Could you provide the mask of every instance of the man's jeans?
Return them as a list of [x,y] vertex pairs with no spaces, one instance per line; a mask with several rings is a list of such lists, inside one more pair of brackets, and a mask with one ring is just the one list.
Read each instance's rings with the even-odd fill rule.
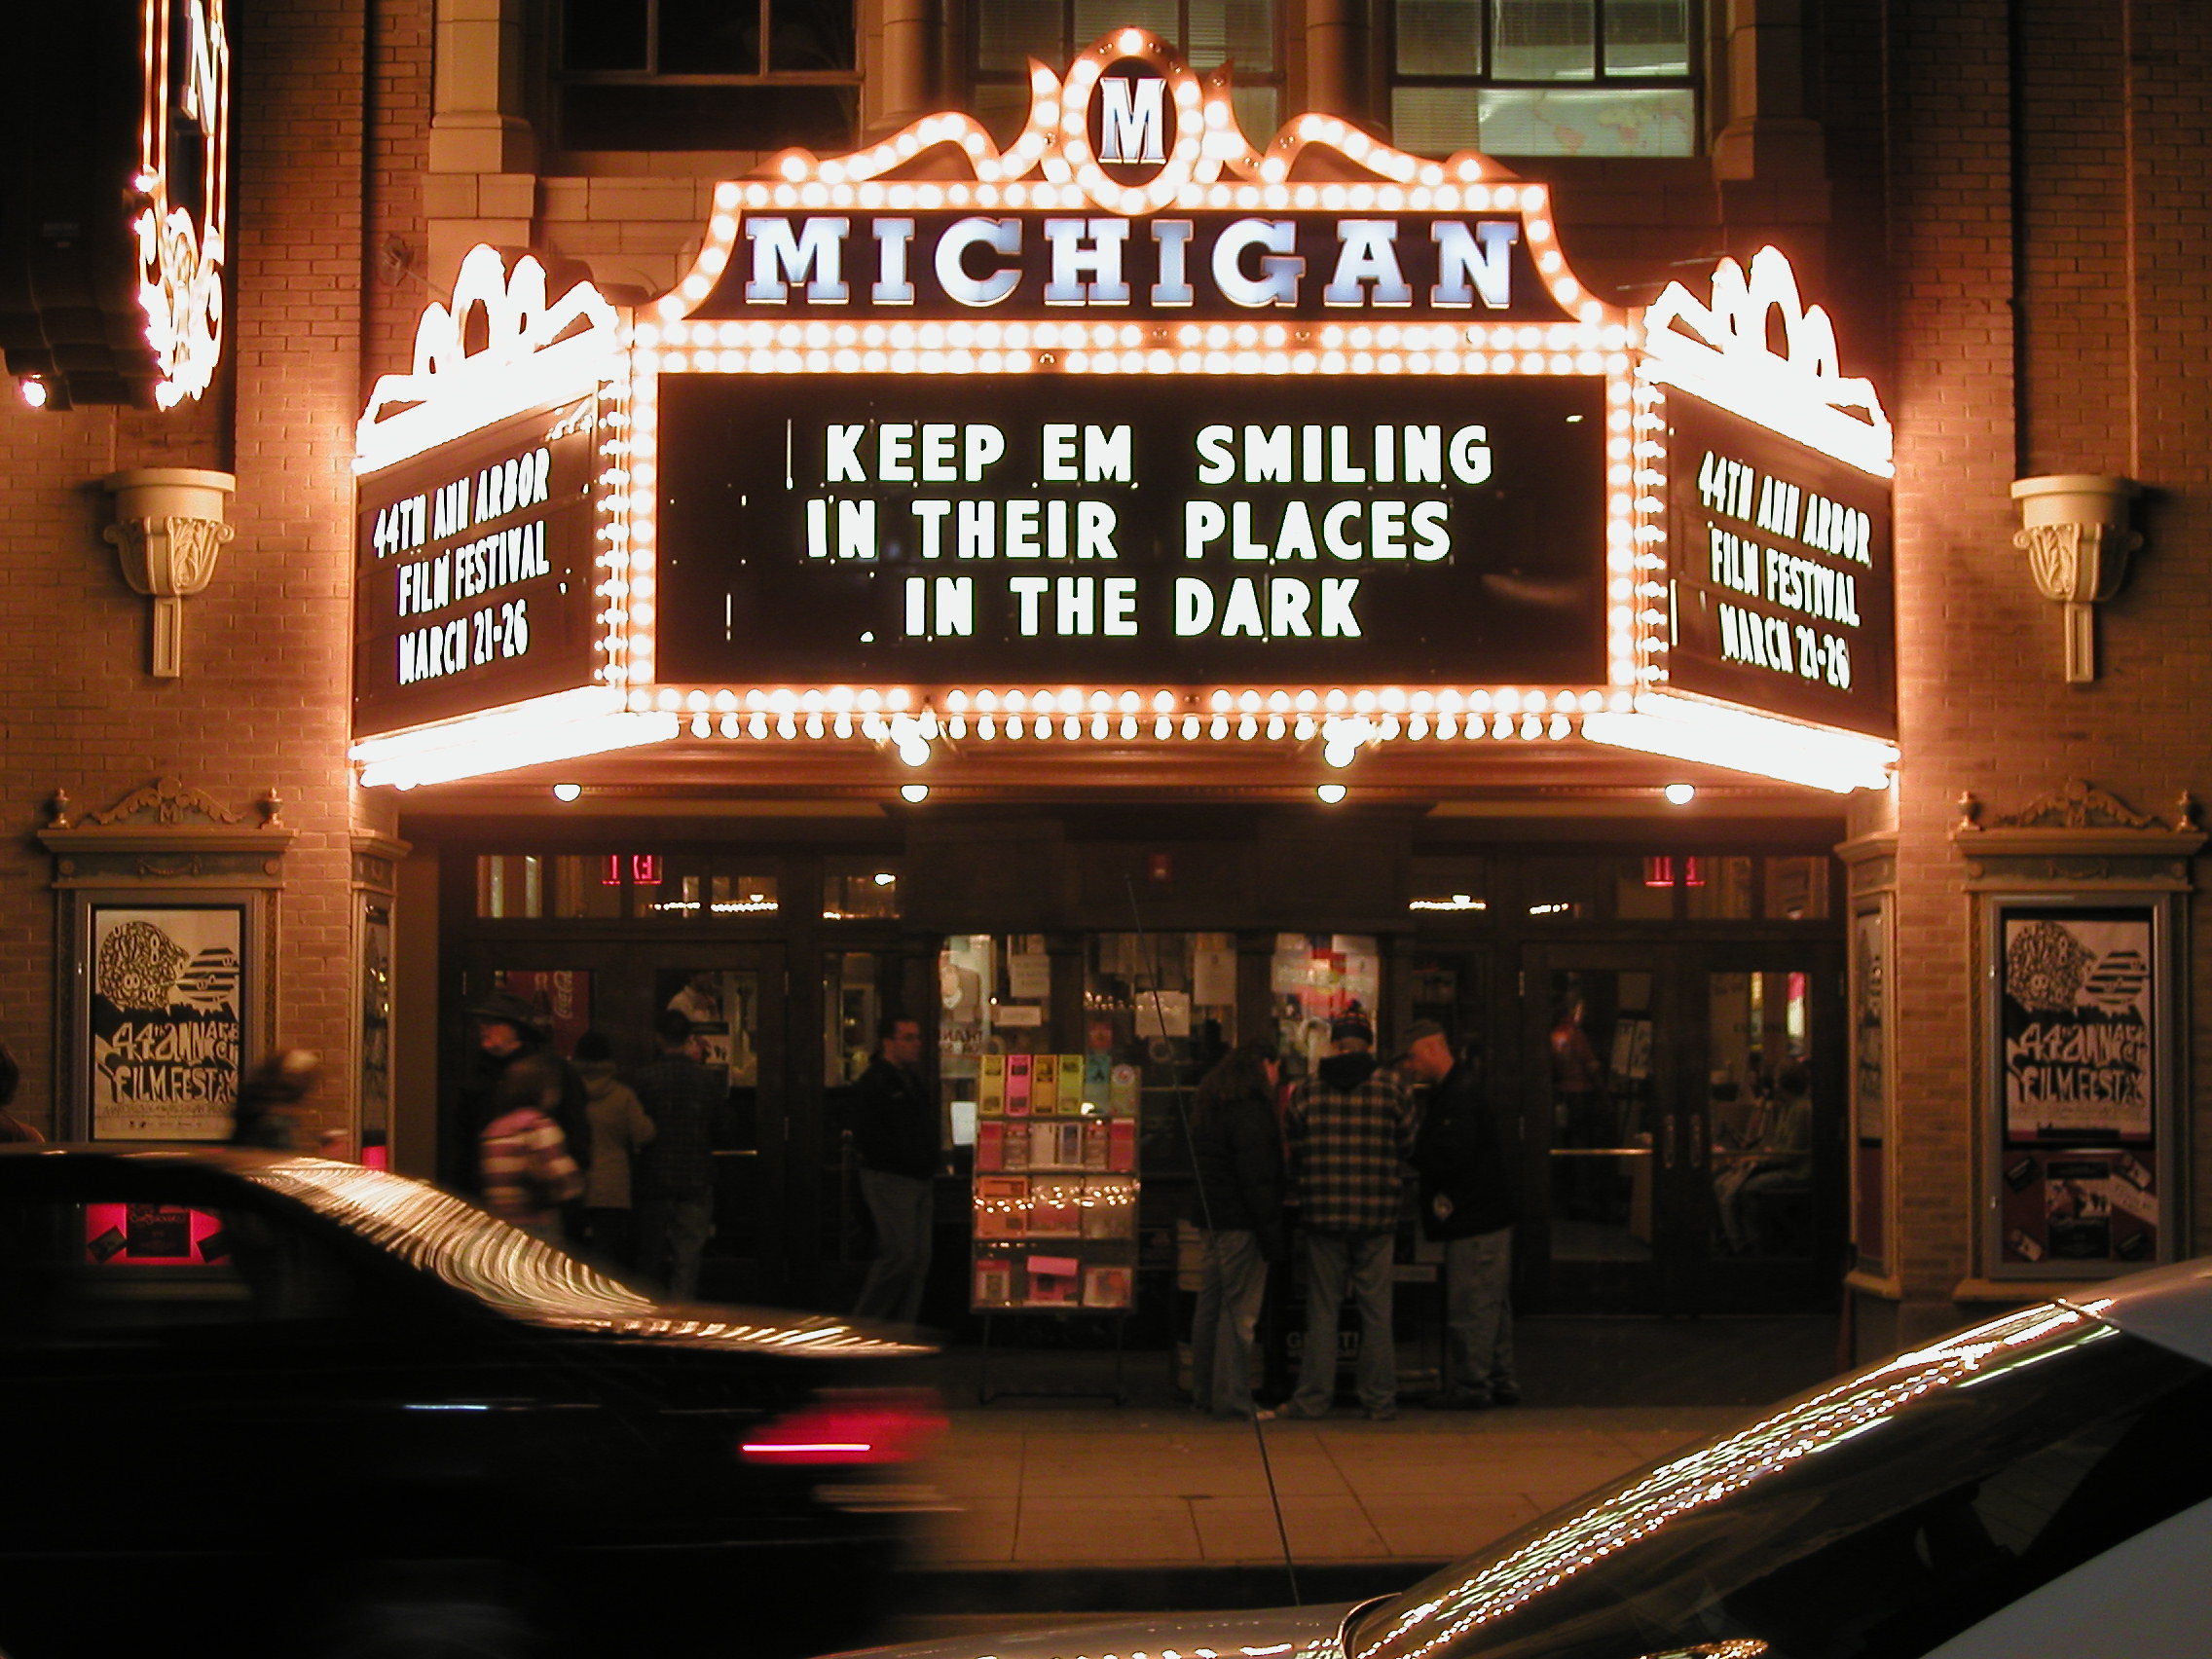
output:
[[1455,1396],[1488,1399],[1498,1391],[1517,1392],[1510,1300],[1512,1227],[1445,1241],[1445,1259],[1447,1345],[1446,1361],[1447,1391]]
[[1267,1285],[1269,1268],[1254,1230],[1203,1230],[1203,1274],[1194,1315],[1192,1339],[1192,1393],[1197,1411],[1224,1416],[1248,1417],[1253,1407],[1249,1377],[1254,1335]]
[[876,1236],[876,1255],[855,1304],[854,1317],[909,1326],[916,1322],[931,1257],[934,1221],[934,1188],[927,1180],[864,1168],[859,1171],[860,1189],[871,1216]]
[[1394,1232],[1336,1233],[1310,1231],[1306,1234],[1308,1309],[1305,1346],[1290,1410],[1299,1417],[1321,1417],[1329,1411],[1335,1396],[1339,1309],[1348,1287],[1361,1313],[1362,1334],[1356,1378],[1361,1404],[1372,1413],[1393,1408],[1396,1396],[1396,1356],[1392,1326]]
[[663,1286],[671,1300],[683,1301],[696,1298],[703,1249],[713,1231],[714,1197],[710,1194],[678,1198],[642,1199],[635,1205],[639,1271],[648,1282]]

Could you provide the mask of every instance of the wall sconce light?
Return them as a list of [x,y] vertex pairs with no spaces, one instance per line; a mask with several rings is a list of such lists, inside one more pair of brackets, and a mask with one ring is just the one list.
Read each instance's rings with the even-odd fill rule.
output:
[[154,678],[176,678],[182,675],[182,598],[202,592],[213,575],[221,546],[236,535],[225,514],[237,479],[229,473],[188,468],[145,468],[114,473],[102,482],[115,498],[116,520],[102,535],[117,547],[124,575],[133,590],[153,597],[151,673]]
[[2141,536],[2128,527],[2129,502],[2141,492],[2133,481],[2118,476],[2064,474],[2018,479],[2011,486],[2011,496],[2019,505],[2023,527],[2012,539],[2026,553],[2040,593],[2064,607],[2065,677],[2070,683],[2088,683],[2097,678],[2094,606],[2115,596],[2124,581],[2130,553],[2141,544]]

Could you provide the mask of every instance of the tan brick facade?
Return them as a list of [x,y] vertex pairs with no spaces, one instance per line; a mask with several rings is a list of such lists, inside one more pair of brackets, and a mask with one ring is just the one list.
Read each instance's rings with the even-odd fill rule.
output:
[[[1976,1233],[1983,1184],[1974,904],[1956,836],[1964,794],[2008,814],[2078,776],[2166,819],[2184,793],[2212,793],[2198,663],[2212,621],[2212,576],[2196,553],[2207,529],[2208,145],[2201,87],[2212,59],[2212,21],[2177,0],[2088,9],[2048,0],[1837,0],[1759,38],[1760,5],[1715,5],[1741,23],[1734,75],[1709,89],[1726,161],[1526,165],[1555,182],[1566,247],[1587,276],[1641,302],[1666,279],[1778,240],[1840,322],[1846,372],[1873,372],[1896,424],[1902,770],[1895,799],[1854,803],[1852,831],[1896,834],[1897,1286],[1865,1301],[1870,1346],[1953,1322],[1959,1286],[1986,1275]],[[583,262],[603,284],[651,291],[671,283],[697,246],[718,166],[661,155],[537,160],[519,5],[489,0],[259,1],[237,8],[239,210],[228,391],[168,416],[89,410],[43,416],[0,402],[7,552],[18,625],[7,635],[6,801],[17,830],[2,925],[9,942],[0,1028],[25,1064],[27,1116],[53,1124],[57,971],[50,858],[30,838],[56,786],[90,806],[170,773],[240,808],[272,787],[291,827],[277,975],[277,1038],[347,1056],[353,1031],[350,833],[376,814],[351,803],[345,761],[351,427],[368,375],[406,366],[414,317],[479,240]],[[208,593],[187,604],[186,677],[147,679],[145,602],[125,588],[100,533],[103,473],[152,463],[235,469],[237,535]],[[2014,536],[2013,478],[2059,471],[2125,474],[2152,492],[2137,513],[2147,542],[2124,592],[2101,608],[2101,678],[2070,686],[2059,672],[2059,609],[2036,593]],[[2212,931],[2193,912],[2186,935],[2189,1101],[2212,1096]],[[2212,1140],[2191,1105],[2195,1235],[2212,1225]],[[1760,52],[1803,63],[1787,98],[1760,80]],[[325,1111],[338,1124],[350,1098],[340,1064]]]

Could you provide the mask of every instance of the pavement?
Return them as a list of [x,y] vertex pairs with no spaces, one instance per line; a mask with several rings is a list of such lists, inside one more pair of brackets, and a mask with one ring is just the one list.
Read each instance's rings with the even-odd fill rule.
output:
[[[884,1640],[914,1640],[1101,1615],[1356,1600],[1393,1592],[1661,1456],[1747,1421],[1759,1407],[1817,1383],[1836,1366],[1833,1321],[1815,1318],[1721,1321],[1522,1320],[1520,1377],[1532,1403],[1474,1413],[1422,1408],[1410,1381],[1396,1421],[1373,1424],[1349,1405],[1323,1420],[1226,1421],[1198,1417],[1177,1391],[1168,1355],[1058,1346],[944,1351],[938,1379],[950,1429],[926,1477],[947,1497],[947,1510],[929,1518]],[[1402,1378],[1419,1377],[1419,1355],[1402,1350]]]
[[954,1409],[949,1434],[928,1474],[955,1507],[931,1518],[885,1640],[920,1640],[1095,1614],[1349,1601],[1397,1592],[1449,1562],[1483,1548],[1563,1503],[1745,1419],[1743,1407],[1508,1408],[1474,1414],[1405,1408],[1395,1422],[1371,1424],[1354,1409],[1321,1421],[1236,1422],[1201,1419],[1183,1406],[999,1407]]

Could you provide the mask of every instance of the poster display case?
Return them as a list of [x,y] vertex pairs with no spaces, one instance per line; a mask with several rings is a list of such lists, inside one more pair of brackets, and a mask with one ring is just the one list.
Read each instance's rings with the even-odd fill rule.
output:
[[1985,906],[1985,1087],[1992,1180],[1986,1249],[1993,1278],[2104,1277],[2172,1258],[2178,1164],[2173,1153],[2177,1079],[2173,945],[2175,900],[2164,894],[2090,892],[1992,895]]

